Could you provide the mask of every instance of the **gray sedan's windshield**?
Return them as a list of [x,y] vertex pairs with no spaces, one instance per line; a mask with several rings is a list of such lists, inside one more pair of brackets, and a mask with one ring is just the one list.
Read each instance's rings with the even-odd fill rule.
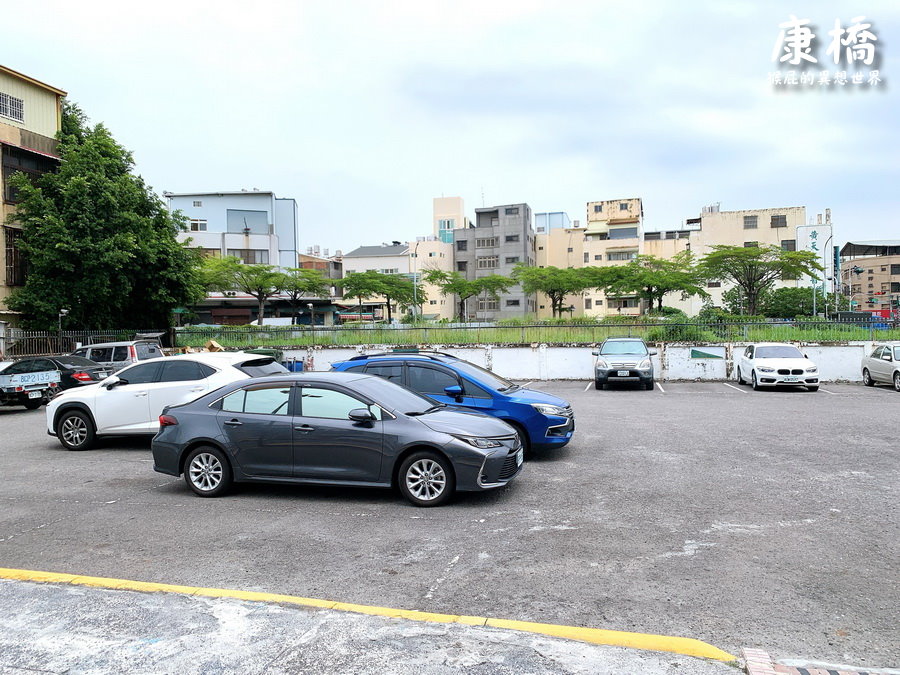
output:
[[789,346],[766,346],[757,348],[755,358],[759,359],[764,358],[804,358],[802,352],[795,347]]
[[640,355],[647,354],[647,349],[644,343],[640,341],[616,341],[603,343],[600,353],[603,355],[629,355],[633,354]]

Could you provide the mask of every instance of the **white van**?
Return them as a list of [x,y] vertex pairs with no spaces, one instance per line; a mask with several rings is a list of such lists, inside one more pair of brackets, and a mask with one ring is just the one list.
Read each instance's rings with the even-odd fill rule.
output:
[[128,341],[102,343],[85,346],[75,350],[72,355],[84,357],[110,368],[111,372],[115,372],[125,367],[144,360],[160,357],[164,355],[158,342],[150,340]]

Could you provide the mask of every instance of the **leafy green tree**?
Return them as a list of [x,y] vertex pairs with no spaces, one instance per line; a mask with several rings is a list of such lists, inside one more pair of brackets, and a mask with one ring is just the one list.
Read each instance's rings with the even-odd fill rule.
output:
[[382,274],[376,271],[367,271],[365,272],[352,272],[337,283],[343,289],[343,295],[358,299],[358,314],[362,317],[362,305],[364,300],[370,298],[381,295],[383,290]]
[[590,281],[581,269],[549,267],[540,268],[519,263],[515,268],[512,274],[513,278],[519,283],[526,294],[542,293],[547,296],[550,301],[552,314],[554,318],[562,314],[565,296],[581,292],[589,287]]
[[220,258],[207,258],[204,262],[203,277],[209,290],[226,291],[241,291],[254,297],[258,303],[258,325],[263,325],[263,321],[266,301],[281,291],[286,281],[286,275],[280,272],[273,265],[253,264],[244,264],[237,257],[229,257]]
[[428,269],[423,271],[423,278],[429,283],[439,287],[443,296],[456,295],[458,299],[458,316],[465,321],[466,313],[466,302],[469,298],[480,295],[486,298],[498,298],[500,294],[508,291],[516,282],[512,279],[499,275],[490,275],[474,280],[468,280],[458,272],[449,272],[437,269]]
[[281,285],[281,291],[287,295],[287,299],[292,311],[292,325],[297,322],[298,309],[302,299],[314,297],[326,297],[330,295],[330,285],[320,270],[300,268],[289,268],[283,274]]
[[411,279],[403,275],[395,274],[381,274],[381,295],[385,298],[387,307],[388,321],[392,321],[391,303],[396,302],[398,306],[405,306],[410,307],[417,303],[421,303],[427,299],[424,293],[424,289],[421,284],[415,286]]
[[[813,287],[781,287],[765,295],[760,304],[760,311],[764,316],[778,318],[794,318],[802,316],[811,316],[813,308]],[[845,309],[849,307],[848,297],[841,295],[836,298],[834,294],[825,294],[822,289],[818,288],[816,294],[816,303],[817,311],[835,307],[835,300],[838,299],[838,309]]]
[[818,255],[811,251],[786,251],[777,246],[745,247],[717,245],[701,259],[698,268],[703,278],[728,282],[740,288],[746,302],[745,313],[752,315],[757,314],[762,294],[773,287],[779,279],[795,279],[808,275],[812,275],[824,269],[818,261]]
[[171,325],[173,308],[194,304],[203,297],[198,254],[176,238],[184,228],[184,217],[169,213],[163,203],[134,171],[132,154],[116,142],[104,125],[89,126],[86,116],[76,105],[64,101],[59,145],[60,169],[31,180],[23,174],[15,174],[10,182],[20,201],[8,222],[22,226],[19,246],[29,266],[25,286],[16,289],[6,303],[11,309],[22,313],[25,326],[34,329],[55,329],[60,308],[69,309],[68,325],[88,329],[164,327]]
[[475,280],[474,282],[480,296],[485,299],[492,299],[499,300],[500,294],[508,292],[509,288],[515,285],[515,281],[502,275],[492,274]]
[[707,296],[702,273],[698,270],[690,251],[683,251],[670,258],[665,259],[650,255],[640,255],[624,266],[618,266],[618,271],[609,281],[605,289],[606,293],[613,296],[634,295],[646,301],[648,308],[662,308],[664,297],[670,293],[680,292],[683,299],[693,295]]

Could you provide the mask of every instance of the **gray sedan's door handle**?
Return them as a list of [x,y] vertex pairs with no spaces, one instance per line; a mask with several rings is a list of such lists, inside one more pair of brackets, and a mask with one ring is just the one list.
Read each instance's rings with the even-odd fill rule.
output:
[[293,428],[298,431],[305,432],[313,431],[315,427],[305,424],[302,425],[296,426]]
[[230,426],[239,426],[243,423],[236,419],[232,419],[232,420],[225,421],[224,424]]

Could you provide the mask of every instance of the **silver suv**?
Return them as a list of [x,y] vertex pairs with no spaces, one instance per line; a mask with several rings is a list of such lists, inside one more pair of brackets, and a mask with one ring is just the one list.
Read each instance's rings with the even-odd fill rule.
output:
[[591,352],[596,358],[594,366],[594,377],[595,389],[600,390],[608,383],[617,382],[638,382],[646,389],[651,391],[654,387],[654,374],[651,356],[657,355],[657,350],[648,348],[642,338],[608,338],[596,349]]
[[868,356],[864,356],[861,363],[863,381],[866,386],[873,386],[877,383],[892,383],[896,391],[900,392],[900,345],[894,344],[876,344],[873,350]]
[[164,355],[158,342],[151,340],[137,340],[133,341],[108,342],[90,345],[82,347],[74,351],[72,355],[83,357],[107,367],[113,372],[147,359],[160,357]]

